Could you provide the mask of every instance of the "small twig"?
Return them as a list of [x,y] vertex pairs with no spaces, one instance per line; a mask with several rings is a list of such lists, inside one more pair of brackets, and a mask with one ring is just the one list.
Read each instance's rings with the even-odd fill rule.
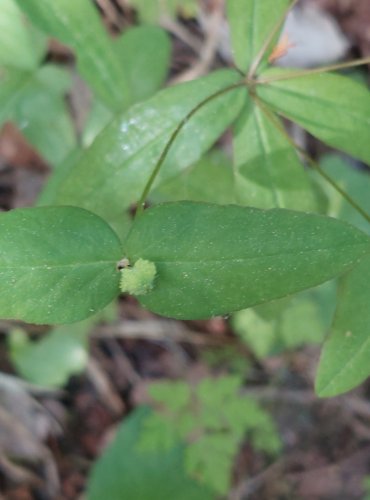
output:
[[124,405],[122,401],[118,396],[112,384],[109,379],[105,373],[100,367],[98,363],[92,358],[90,358],[88,363],[87,370],[87,374],[91,381],[99,397],[104,404],[111,410],[113,414],[119,415],[123,413]]
[[267,468],[259,474],[253,477],[243,481],[232,490],[228,497],[228,500],[246,500],[258,490],[275,476],[283,471],[284,468],[287,467],[288,459],[287,457],[283,457]]
[[117,13],[112,4],[109,0],[95,0],[95,1],[102,11],[106,17],[107,20],[110,25],[115,26],[119,26],[119,22],[117,18]]
[[199,59],[192,67],[172,80],[171,83],[177,83],[192,80],[201,76],[207,73],[212,65],[218,50],[219,44],[221,27],[224,20],[223,9],[222,11],[221,6],[219,3],[218,8],[214,9],[208,20],[206,36],[205,42],[198,52],[199,52]]
[[107,347],[109,351],[112,356],[112,362],[116,365],[117,369],[122,375],[130,384],[134,385],[141,381],[141,377],[134,367],[127,355],[122,347],[115,338],[110,337],[106,337],[104,343]]
[[102,338],[111,337],[130,339],[144,339],[149,341],[160,342],[171,340],[172,341],[189,343],[199,345],[217,345],[224,344],[229,339],[216,339],[208,335],[204,335],[198,332],[187,329],[184,324],[176,321],[168,320],[152,319],[154,320],[137,320],[133,321],[127,320],[121,322],[117,324],[97,327],[93,332],[93,336]]
[[261,78],[256,81],[257,84],[270,84],[275,82],[300,78],[309,76],[319,74],[360,66],[370,64],[370,57],[360,59],[321,67],[296,71],[285,71],[284,73],[273,75],[270,77]]
[[279,31],[282,27],[285,21],[287,15],[290,10],[297,4],[298,0],[293,0],[292,2],[277,22],[265,41],[255,59],[252,63],[248,73],[248,80],[253,78],[261,62],[268,50],[272,42]]
[[202,46],[202,42],[189,31],[181,24],[175,20],[172,19],[166,16],[161,16],[160,23],[161,27],[168,31],[174,35],[180,40],[186,44],[191,48],[198,54],[201,50]]

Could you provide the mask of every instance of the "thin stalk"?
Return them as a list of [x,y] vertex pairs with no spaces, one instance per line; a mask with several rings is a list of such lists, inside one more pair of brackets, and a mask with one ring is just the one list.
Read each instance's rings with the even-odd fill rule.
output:
[[255,84],[269,84],[274,82],[299,78],[317,74],[330,72],[342,69],[350,68],[363,65],[370,64],[370,57],[360,59],[321,67],[311,69],[292,71],[288,71],[282,74],[278,74],[274,76],[258,79]]
[[239,88],[248,86],[248,82],[242,81],[224,88],[212,94],[199,103],[182,119],[172,134],[161,154],[146,184],[139,201],[135,216],[136,217],[141,214],[144,208],[146,199],[152,187],[154,182],[158,175],[163,164],[166,159],[173,144],[183,128],[192,117],[200,110],[210,102],[227,93]]
[[316,172],[323,178],[363,217],[366,221],[370,223],[370,215],[347,193],[329,176],[313,158],[311,158],[305,150],[296,144],[287,132],[281,122],[275,118],[276,116],[261,99],[254,94],[252,97],[256,104],[270,121],[288,141],[296,151],[300,153]]
[[256,57],[252,63],[248,73],[248,80],[253,79],[254,75],[258,68],[258,67],[270,46],[274,38],[282,27],[284,23],[286,17],[289,11],[296,5],[299,0],[293,0],[292,2],[279,19],[265,41]]

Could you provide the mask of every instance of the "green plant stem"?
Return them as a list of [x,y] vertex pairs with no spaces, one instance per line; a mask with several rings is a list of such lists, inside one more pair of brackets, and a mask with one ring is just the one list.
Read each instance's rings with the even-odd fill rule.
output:
[[246,81],[242,81],[224,88],[207,97],[191,110],[180,122],[172,134],[161,154],[154,168],[152,173],[147,182],[139,201],[135,216],[135,218],[143,212],[146,199],[161,168],[168,155],[169,152],[178,135],[191,118],[206,105],[210,102],[227,93],[242,87],[248,87],[248,83]]
[[276,116],[262,100],[254,94],[251,97],[257,105],[269,120],[284,136],[296,151],[301,154],[314,170],[323,178],[363,217],[366,221],[370,223],[370,215],[337,184],[321,167],[305,150],[296,144],[287,132],[281,122],[277,120]]
[[370,64],[370,57],[360,59],[336,64],[322,67],[305,70],[291,71],[286,72],[282,74],[278,74],[274,76],[258,79],[255,84],[268,84],[273,83],[277,81],[281,81],[299,78],[322,73],[325,73],[342,69],[350,68],[363,65]]
[[269,48],[274,38],[282,27],[288,13],[298,2],[298,0],[293,0],[292,2],[279,19],[262,46],[261,49],[252,63],[248,73],[248,80],[252,80],[258,68],[258,67]]

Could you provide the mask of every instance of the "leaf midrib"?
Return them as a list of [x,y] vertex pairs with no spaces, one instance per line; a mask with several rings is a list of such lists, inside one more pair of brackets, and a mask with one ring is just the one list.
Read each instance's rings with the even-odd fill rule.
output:
[[108,264],[116,264],[119,259],[115,260],[99,261],[88,262],[59,264],[25,265],[20,265],[2,266],[0,263],[0,272],[3,270],[19,269],[36,270],[40,269],[47,270],[52,270],[60,268],[77,267],[91,267],[96,266],[96,267]]
[[[183,260],[159,260],[153,259],[153,262],[157,264],[176,264],[180,265],[182,264],[211,263],[215,264],[216,263],[241,262],[246,262],[254,260],[269,258],[282,257],[289,255],[302,255],[303,253],[307,254],[328,251],[332,252],[339,248],[355,247],[363,246],[368,248],[369,244],[362,243],[354,246],[352,242],[351,244],[347,245],[343,245],[326,248],[311,249],[303,250],[288,251],[259,255],[246,258],[241,258],[211,259],[203,260],[199,259]],[[145,257],[150,260],[150,255]]]
[[339,378],[339,384],[342,377],[343,377],[343,373],[346,373],[348,366],[353,365],[357,359],[361,357],[364,351],[368,346],[370,342],[370,338],[366,338],[358,347],[351,358],[347,360],[344,364],[335,375],[333,375],[330,379],[324,386],[320,388],[320,394],[325,394],[329,389],[329,392],[331,388],[335,388],[337,384]]

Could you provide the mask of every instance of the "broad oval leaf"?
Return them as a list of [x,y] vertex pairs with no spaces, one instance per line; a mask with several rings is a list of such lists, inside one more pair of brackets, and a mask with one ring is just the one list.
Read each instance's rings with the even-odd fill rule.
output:
[[0,317],[21,320],[34,323],[69,323],[85,319],[104,307],[119,293],[119,273],[116,268],[116,263],[122,256],[121,244],[117,236],[105,222],[94,214],[82,209],[70,207],[46,207],[40,208],[21,209],[0,214]]
[[157,190],[151,193],[150,200],[155,203],[173,201],[182,201],[186,200],[213,203],[222,204],[236,203],[234,174],[230,158],[220,150],[216,149],[205,155],[196,163],[185,170],[178,176],[165,183],[161,184]]
[[[370,176],[367,170],[354,168],[351,162],[341,156],[332,154],[322,156],[320,163],[321,168],[327,174],[353,199],[354,199],[364,212],[370,213]],[[354,209],[342,195],[329,184],[324,179],[321,183],[329,201],[327,214],[346,221],[370,235],[370,227],[369,222],[365,219],[361,213]]]
[[144,425],[150,413],[148,408],[141,407],[133,412],[121,425],[114,440],[105,451],[100,459],[94,464],[87,489],[87,500],[100,500],[105,497],[111,500],[163,500],[167,499],[186,500],[211,500],[215,497],[212,492],[187,476],[184,467],[184,446],[180,443],[168,451],[164,450],[156,451],[145,451],[140,449],[139,445],[144,429]]
[[370,375],[370,256],[366,255],[353,270],[341,280],[339,287],[339,293],[336,310],[330,336],[325,343],[322,351],[316,381],[316,393],[322,397],[330,397],[346,392],[358,385]]
[[[112,121],[101,133],[61,183],[53,204],[76,205],[91,210],[109,220],[117,218],[132,203],[137,201],[167,142],[179,123],[189,112],[210,95],[238,82],[241,76],[233,71],[227,70],[214,73],[204,78],[163,90],[150,99],[131,107],[129,111]],[[161,170],[158,183],[173,177],[198,159],[208,149],[236,117],[245,101],[245,89],[236,89],[218,97],[206,105],[190,119],[177,138]]]
[[22,12],[17,5],[16,0],[1,0],[0,33],[0,66],[21,69],[25,71],[34,70],[38,67],[47,49],[47,40],[45,36],[28,23],[24,17]]
[[130,101],[129,86],[126,79],[125,70],[114,48],[113,42],[105,31],[96,9],[90,0],[80,0],[76,1],[66,0],[51,1],[45,0],[15,0],[19,6],[41,30],[68,45],[76,52],[78,65],[81,74],[100,99],[113,111],[125,109]]
[[[279,80],[257,85],[257,93],[262,99],[282,115],[297,123],[319,139],[330,145],[370,164],[369,130],[370,124],[370,92],[365,86],[347,77],[329,73],[319,73],[297,78]],[[265,80],[276,77],[280,74],[287,77],[290,72],[281,70],[272,70],[264,73],[261,78]]]
[[358,229],[332,218],[281,209],[265,210],[230,205],[223,206],[185,202],[162,204],[146,211],[138,218],[131,231],[125,246],[126,255],[132,263],[141,258],[154,262],[157,274],[153,290],[138,299],[147,308],[162,315],[182,319],[198,319],[228,313],[285,296],[322,283],[350,269],[363,254],[370,251],[370,239]]
[[235,63],[243,71],[247,71],[273,29],[289,6],[291,0],[227,0],[226,4],[231,33],[231,40]]
[[260,208],[286,208],[305,211],[315,211],[316,205],[309,178],[304,170],[303,164],[299,161],[297,153],[282,132],[284,126],[279,121],[277,116],[271,115],[276,125],[264,113],[252,98],[243,110],[235,125],[234,138],[234,154],[236,185],[239,203]]
[[165,31],[158,27],[152,26],[139,26],[125,31],[123,35],[114,42],[114,45],[121,63],[124,68],[130,91],[131,98],[133,102],[138,102],[148,98],[156,92],[164,83],[168,74],[171,54],[171,45],[169,37]]
[[50,164],[59,164],[76,145],[76,140],[74,127],[66,106],[64,95],[69,85],[69,75],[63,70],[53,65],[46,65],[34,71],[27,71],[5,67],[0,76],[0,125],[8,120],[16,123],[22,133]]

